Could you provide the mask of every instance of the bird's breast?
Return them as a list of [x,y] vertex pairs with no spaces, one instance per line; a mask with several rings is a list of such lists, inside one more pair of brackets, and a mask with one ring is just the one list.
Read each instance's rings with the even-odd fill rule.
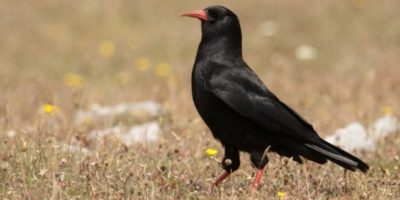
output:
[[214,95],[201,81],[197,81],[194,79],[192,86],[192,93],[195,106],[200,116],[210,129],[214,137],[221,141],[224,145],[228,145],[237,147],[238,149],[242,149],[243,142],[247,140],[246,137],[246,133],[253,132],[259,132],[259,130],[255,130],[256,126],[252,126],[250,121],[237,113],[221,100]]

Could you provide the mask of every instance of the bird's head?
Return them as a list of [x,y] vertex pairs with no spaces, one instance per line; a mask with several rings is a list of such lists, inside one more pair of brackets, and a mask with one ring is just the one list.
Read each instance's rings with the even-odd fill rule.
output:
[[189,12],[182,15],[183,16],[191,17],[196,18],[201,20],[203,37],[209,38],[215,37],[221,35],[226,36],[230,36],[241,37],[241,33],[239,21],[237,16],[229,9],[222,6],[211,6],[202,10],[198,10]]

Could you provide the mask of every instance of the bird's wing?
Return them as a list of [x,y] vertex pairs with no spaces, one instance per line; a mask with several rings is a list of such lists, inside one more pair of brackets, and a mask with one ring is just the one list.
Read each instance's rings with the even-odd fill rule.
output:
[[306,142],[319,142],[319,137],[311,125],[293,110],[282,102],[273,94],[272,94],[251,70],[244,70],[226,70],[222,73],[215,74],[209,81],[209,88],[215,96],[216,96],[238,113],[254,121],[265,128],[270,132],[286,134]]

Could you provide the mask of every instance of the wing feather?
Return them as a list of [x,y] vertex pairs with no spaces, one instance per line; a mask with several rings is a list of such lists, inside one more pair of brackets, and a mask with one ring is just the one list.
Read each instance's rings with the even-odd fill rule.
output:
[[[262,126],[265,127],[268,132],[281,133],[289,135],[306,142],[319,142],[320,138],[316,133],[311,125],[293,110],[282,102],[266,88],[264,84],[255,76],[247,73],[254,73],[251,71],[238,73],[234,69],[227,72],[225,69],[225,73],[214,75],[209,82],[210,89],[214,95],[220,99],[238,113],[252,120]],[[249,75],[254,77],[249,78]]]

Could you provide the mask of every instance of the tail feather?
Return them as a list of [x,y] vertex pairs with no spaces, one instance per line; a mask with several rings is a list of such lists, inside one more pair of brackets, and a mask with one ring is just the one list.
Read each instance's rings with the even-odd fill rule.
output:
[[328,159],[337,164],[349,170],[354,171],[358,169],[363,172],[367,172],[369,168],[369,166],[361,160],[347,152],[321,139],[321,143],[315,144],[308,144],[310,143],[305,144],[305,146],[323,155]]

